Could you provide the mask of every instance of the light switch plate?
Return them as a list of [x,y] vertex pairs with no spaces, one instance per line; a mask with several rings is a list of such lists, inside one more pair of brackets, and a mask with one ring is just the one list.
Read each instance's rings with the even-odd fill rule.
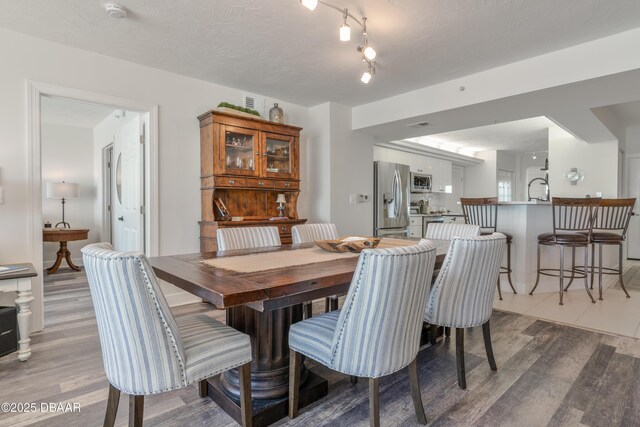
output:
[[4,188],[0,188],[0,204],[4,204]]

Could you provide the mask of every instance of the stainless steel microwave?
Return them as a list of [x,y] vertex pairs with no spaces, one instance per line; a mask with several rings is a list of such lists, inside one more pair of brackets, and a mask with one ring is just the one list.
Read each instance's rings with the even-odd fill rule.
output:
[[411,182],[410,189],[411,193],[427,193],[432,191],[432,175],[428,174],[416,173],[411,172],[410,184]]

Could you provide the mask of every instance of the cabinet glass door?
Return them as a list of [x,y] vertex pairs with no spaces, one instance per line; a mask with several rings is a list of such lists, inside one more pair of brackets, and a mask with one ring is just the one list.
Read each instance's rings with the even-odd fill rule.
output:
[[296,173],[295,169],[295,165],[293,161],[295,155],[294,151],[295,149],[295,138],[283,135],[265,133],[263,147],[263,175],[268,176],[288,178],[294,178]]
[[258,132],[247,129],[229,126],[223,126],[221,131],[223,139],[221,157],[226,174],[256,176],[259,169],[257,162],[258,160],[258,152],[257,148],[258,140]]

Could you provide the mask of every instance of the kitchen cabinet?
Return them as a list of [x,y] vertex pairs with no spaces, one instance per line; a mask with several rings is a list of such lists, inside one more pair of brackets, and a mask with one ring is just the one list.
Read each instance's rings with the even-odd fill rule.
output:
[[432,175],[432,192],[451,193],[452,191],[452,162],[447,160],[439,159],[433,159],[435,162]]
[[409,165],[411,172],[415,172],[432,175],[432,191],[442,193],[452,193],[452,163],[451,161],[388,148],[375,146],[374,147],[373,159],[376,160]]
[[[200,187],[201,197],[200,252],[217,251],[216,232],[218,228],[262,226],[277,226],[282,243],[291,243],[291,225],[304,223],[307,219],[298,219],[297,202],[300,191],[299,150],[299,137],[301,128],[289,125],[270,122],[257,117],[248,117],[216,111],[209,111],[198,117],[200,122],[201,174]],[[278,216],[276,201],[278,194],[284,194],[286,199],[284,215],[288,218],[275,221],[269,219]],[[230,221],[230,216],[243,217],[243,221]],[[222,215],[223,210],[228,211],[228,215]]]
[[410,237],[421,238],[423,237],[423,217],[421,216],[410,216],[410,220],[409,233]]

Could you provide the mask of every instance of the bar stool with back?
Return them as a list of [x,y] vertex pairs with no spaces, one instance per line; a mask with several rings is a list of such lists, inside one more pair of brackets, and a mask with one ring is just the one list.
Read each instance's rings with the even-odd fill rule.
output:
[[[587,274],[584,269],[576,268],[575,263],[575,248],[584,248],[584,265],[588,265],[588,249],[591,242],[594,222],[597,215],[601,198],[563,198],[553,197],[552,205],[553,232],[538,235],[537,256],[537,275],[535,284],[529,294],[532,295],[539,283],[541,275],[559,277],[559,305],[563,305],[564,278],[570,278],[572,283],[574,277],[583,278],[587,293],[593,304],[595,301],[589,289]],[[560,265],[558,269],[548,268],[540,268],[541,246],[560,246]],[[571,276],[565,276],[564,259],[565,247],[570,247],[572,251]]]
[[[513,238],[512,234],[497,230],[497,221],[498,197],[493,197],[489,198],[460,198],[465,221],[468,224],[480,225],[481,235],[490,235],[497,231],[506,237],[507,253],[507,267],[500,267],[500,274],[506,274],[510,286],[514,294],[517,294],[511,278],[511,246]],[[499,299],[502,300],[500,281],[498,276],[497,286]]]
[[[593,231],[591,235],[592,257],[590,269],[586,270],[591,272],[591,289],[593,289],[594,280],[594,276],[596,269],[595,260],[596,246],[597,244],[599,256],[598,267],[599,299],[603,301],[602,278],[603,274],[619,276],[619,283],[627,298],[631,298],[624,285],[622,272],[623,258],[623,244],[626,239],[626,235],[629,223],[631,218],[634,214],[633,210],[636,200],[635,198],[627,198],[625,199],[601,199],[593,226]],[[613,268],[603,267],[602,255],[603,245],[618,245],[618,268]],[[565,289],[566,292],[571,283],[569,283]]]

